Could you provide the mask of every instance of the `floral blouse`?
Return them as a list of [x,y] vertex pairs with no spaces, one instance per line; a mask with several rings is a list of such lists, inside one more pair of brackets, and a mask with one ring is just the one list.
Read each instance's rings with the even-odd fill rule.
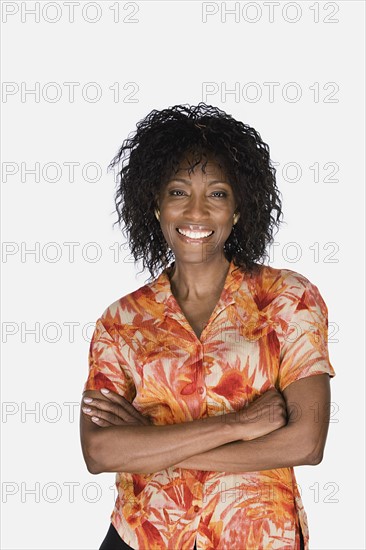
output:
[[[335,374],[329,360],[327,342],[327,308],[316,286],[301,274],[290,270],[260,266],[257,272],[251,275],[231,262],[221,295],[199,339],[185,317],[171,290],[168,267],[154,280],[111,304],[97,321],[90,345],[88,377],[83,390],[98,390],[105,387],[123,396],[157,425],[173,424],[239,410],[261,394],[274,387],[282,391],[291,383],[302,378],[324,373]],[[223,550],[300,549],[300,527],[307,550],[309,538],[307,520],[292,467],[261,471],[237,473],[193,470],[173,466],[151,474],[117,472],[116,477],[117,498],[110,519],[122,539],[135,550],[192,550],[196,540],[197,550]]]

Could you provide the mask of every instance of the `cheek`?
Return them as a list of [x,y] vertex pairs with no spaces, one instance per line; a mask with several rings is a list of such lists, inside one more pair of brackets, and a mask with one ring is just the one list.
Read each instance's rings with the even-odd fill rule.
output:
[[171,242],[175,239],[179,237],[176,231],[176,227],[174,223],[169,223],[169,222],[165,224],[164,223],[163,234],[167,242]]
[[232,229],[231,225],[230,224],[228,225],[222,226],[217,229],[216,234],[215,236],[217,240],[220,240],[224,242],[228,239]]

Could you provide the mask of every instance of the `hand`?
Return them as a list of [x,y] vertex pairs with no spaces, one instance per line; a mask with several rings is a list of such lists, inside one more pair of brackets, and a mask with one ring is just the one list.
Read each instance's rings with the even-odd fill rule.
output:
[[[91,399],[88,397],[82,399],[82,407],[83,413],[89,416],[98,426],[105,427],[121,425],[132,425],[136,424],[143,425],[151,425],[152,423],[150,417],[142,415],[132,404],[123,397],[116,393],[110,390],[106,393],[102,392],[103,397],[108,399],[100,399],[93,397],[91,402],[85,402],[85,399]],[[99,420],[93,420],[93,418],[97,418]],[[84,409],[91,409],[88,411]]]
[[241,438],[246,441],[254,439],[272,432],[286,425],[287,423],[287,412],[286,405],[281,393],[274,388],[267,391],[243,409],[235,413],[236,422],[241,424]]

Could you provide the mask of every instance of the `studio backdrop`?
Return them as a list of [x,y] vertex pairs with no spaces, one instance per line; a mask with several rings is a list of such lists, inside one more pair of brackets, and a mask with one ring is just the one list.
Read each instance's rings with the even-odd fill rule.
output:
[[90,475],[82,457],[79,432],[80,395],[88,373],[88,349],[95,322],[110,303],[145,284],[150,274],[134,263],[114,212],[115,174],[106,168],[125,138],[150,111],[182,103],[214,105],[256,129],[270,148],[271,158],[277,169],[277,183],[283,197],[284,221],[269,251],[269,265],[298,271],[317,286],[329,309],[329,355],[337,376],[331,381],[332,397],[331,420],[324,458],[320,465],[295,468],[309,524],[311,550],[365,549],[362,526],[364,517],[364,328],[364,172],[364,3],[359,1],[309,2],[82,1],[74,2],[2,2],[2,244],[2,412],[1,429],[2,549],[7,550],[96,550],[105,535],[116,497],[113,473]]

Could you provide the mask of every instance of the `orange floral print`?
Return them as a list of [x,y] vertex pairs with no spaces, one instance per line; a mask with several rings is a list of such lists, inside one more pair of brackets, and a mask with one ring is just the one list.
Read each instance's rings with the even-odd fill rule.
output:
[[[274,387],[282,391],[291,383],[302,378],[324,373],[334,376],[335,372],[329,360],[327,342],[327,308],[316,286],[298,272],[261,265],[254,274],[249,274],[231,262],[221,296],[199,338],[193,331],[171,291],[168,267],[153,281],[112,303],[97,320],[89,351],[89,374],[83,390],[96,390],[106,387],[126,398],[141,413],[150,416],[155,425],[174,424],[240,410],[257,396]],[[309,540],[307,520],[297,485],[293,468],[238,473],[207,471],[171,467],[152,474],[116,473],[117,499],[110,519],[123,540],[132,547],[141,550],[193,550],[195,539],[198,550],[292,550],[300,548],[300,527],[304,538],[305,550]]]

